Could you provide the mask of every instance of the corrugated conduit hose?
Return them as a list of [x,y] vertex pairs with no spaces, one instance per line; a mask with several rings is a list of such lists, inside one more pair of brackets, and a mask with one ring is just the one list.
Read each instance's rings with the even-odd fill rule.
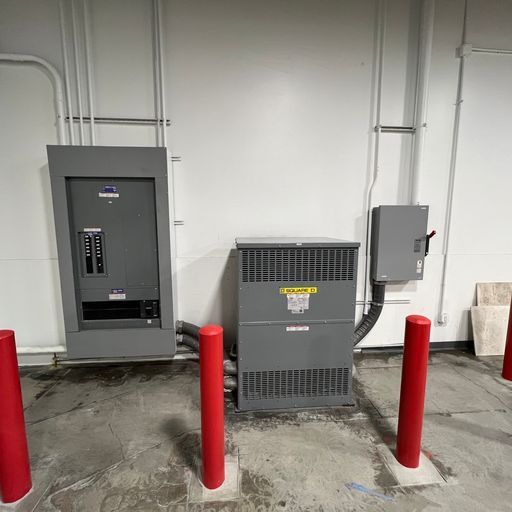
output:
[[[176,323],[177,343],[184,345],[199,353],[199,333],[200,327],[191,323],[179,320]],[[225,353],[224,356],[223,364],[224,374],[224,387],[231,390],[236,389],[237,385],[236,375],[237,377],[237,366],[236,362],[231,360]]]
[[367,314],[362,317],[354,332],[353,339],[353,345],[356,346],[363,340],[372,329],[380,317],[384,305],[385,295],[385,283],[374,281],[372,287],[372,300],[370,308]]

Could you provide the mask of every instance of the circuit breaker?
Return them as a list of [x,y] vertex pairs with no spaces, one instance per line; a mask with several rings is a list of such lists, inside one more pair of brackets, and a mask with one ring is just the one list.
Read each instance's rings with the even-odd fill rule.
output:
[[163,148],[48,146],[48,153],[55,218],[68,356],[72,358],[139,357],[172,356],[175,350],[173,303],[166,158]]
[[429,206],[424,205],[382,205],[373,209],[372,214],[371,272],[372,280],[382,282],[418,280],[423,279],[425,257],[428,251],[429,235],[427,235],[427,227]]
[[236,243],[238,258],[238,333],[237,341],[238,373],[238,410],[249,410],[340,405],[352,403],[352,362],[358,251],[359,243],[330,238],[237,238]]

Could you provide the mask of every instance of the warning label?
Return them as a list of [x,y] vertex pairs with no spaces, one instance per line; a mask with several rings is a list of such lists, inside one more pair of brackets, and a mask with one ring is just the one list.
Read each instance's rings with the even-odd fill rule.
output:
[[309,326],[303,325],[294,325],[290,326],[286,326],[286,331],[289,332],[302,332],[309,331]]
[[293,287],[291,288],[283,287],[279,289],[280,294],[314,294],[318,293],[318,288],[316,287]]
[[303,314],[305,310],[309,310],[309,300],[310,294],[308,293],[297,294],[293,293],[287,295],[287,308],[291,313],[296,314]]

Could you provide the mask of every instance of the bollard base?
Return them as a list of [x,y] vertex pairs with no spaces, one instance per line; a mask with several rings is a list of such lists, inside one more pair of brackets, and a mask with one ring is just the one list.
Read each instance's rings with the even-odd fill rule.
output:
[[197,502],[197,503],[213,501],[229,501],[239,498],[239,465],[237,457],[226,457],[225,468],[225,479],[223,484],[216,489],[209,489],[204,486],[201,481],[201,475],[193,475],[190,485],[189,498],[189,502]]
[[427,457],[424,453],[420,453],[420,462],[418,468],[408,468],[400,464],[396,459],[392,450],[386,445],[378,445],[377,449],[383,461],[396,480],[399,485],[404,486],[420,485],[441,484],[446,484],[445,480],[431,461]]

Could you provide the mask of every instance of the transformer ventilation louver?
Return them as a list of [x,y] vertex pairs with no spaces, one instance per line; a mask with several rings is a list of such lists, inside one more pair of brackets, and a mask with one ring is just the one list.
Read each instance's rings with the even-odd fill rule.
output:
[[269,282],[332,281],[351,281],[355,279],[356,249],[330,248],[309,249],[247,249],[241,250],[242,264],[242,282]]
[[350,368],[326,368],[310,369],[300,369],[256,371],[242,372],[242,395],[245,400],[283,399],[301,397],[338,396],[349,395],[349,382]]

